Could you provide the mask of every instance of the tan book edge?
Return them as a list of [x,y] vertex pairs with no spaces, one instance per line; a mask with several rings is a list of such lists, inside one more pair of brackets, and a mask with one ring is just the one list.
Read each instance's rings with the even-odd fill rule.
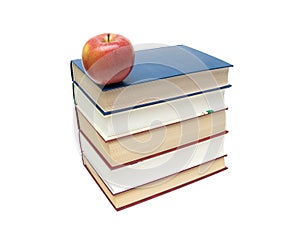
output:
[[77,113],[78,121],[81,133],[87,138],[90,143],[97,151],[100,156],[111,169],[129,164],[165,153],[167,151],[175,150],[176,148],[197,142],[203,141],[217,135],[222,135],[226,133],[225,129],[226,123],[225,115],[225,110],[213,113],[187,120],[166,126],[128,136],[123,137],[109,141],[105,141],[101,136],[89,122],[81,112],[77,108]]
[[116,210],[120,210],[142,202],[171,191],[187,185],[210,176],[227,169],[225,162],[224,157],[219,158],[201,165],[194,167],[176,174],[161,179],[138,187],[132,189],[118,194],[113,195],[109,190],[88,161],[82,154],[83,163],[86,168],[90,174]]
[[74,79],[79,85],[92,99],[95,102],[100,106],[102,110],[106,112],[130,107],[134,107],[141,104],[150,103],[159,100],[163,100],[179,96],[215,88],[228,84],[228,76],[229,68],[223,68],[207,71],[198,72],[160,80],[152,81],[142,84],[138,84],[106,91],[101,91],[97,85],[72,62],[72,70]]

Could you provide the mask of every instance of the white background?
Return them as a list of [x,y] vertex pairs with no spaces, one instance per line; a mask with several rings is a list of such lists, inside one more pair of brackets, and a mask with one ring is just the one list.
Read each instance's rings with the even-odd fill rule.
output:
[[[1,229],[97,229],[105,227],[112,229],[154,229],[171,228],[235,229],[272,228],[299,229],[299,175],[299,82],[299,9],[296,1],[154,1],[139,1],[135,3],[128,1],[29,1],[0,2],[1,41],[0,46],[1,70],[0,94],[1,108],[0,225]],[[230,108],[228,112],[228,128],[230,132],[226,140],[228,171],[120,212],[114,210],[84,168],[75,141],[73,127],[73,107],[69,61],[81,57],[82,45],[91,37],[102,32],[114,32],[127,36],[133,44],[148,43],[185,44],[218,57],[235,65],[230,71],[230,83],[234,86],[226,92],[226,101]]]

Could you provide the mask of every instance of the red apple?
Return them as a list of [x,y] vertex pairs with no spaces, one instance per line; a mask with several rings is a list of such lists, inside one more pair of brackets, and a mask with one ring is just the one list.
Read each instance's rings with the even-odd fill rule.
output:
[[131,43],[128,39],[121,35],[110,33],[105,33],[96,36],[88,40],[85,44],[83,48],[82,55],[82,63],[84,67],[89,76],[98,84],[104,85],[108,84],[117,83],[123,81],[131,71],[134,61],[134,51],[133,47]]

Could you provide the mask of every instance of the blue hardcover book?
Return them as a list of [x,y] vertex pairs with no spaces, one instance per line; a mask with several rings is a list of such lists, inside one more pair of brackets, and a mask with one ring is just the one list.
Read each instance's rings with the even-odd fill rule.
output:
[[97,84],[89,78],[83,67],[80,59],[71,61],[72,82],[91,100],[96,104],[104,115],[114,112],[144,106],[155,103],[160,103],[164,101],[173,100],[183,97],[214,90],[223,89],[229,87],[228,82],[228,73],[229,69],[232,65],[217,58],[192,48],[182,45],[169,46],[151,49],[141,50],[135,52],[135,61],[132,70],[126,79],[120,83],[103,86]]

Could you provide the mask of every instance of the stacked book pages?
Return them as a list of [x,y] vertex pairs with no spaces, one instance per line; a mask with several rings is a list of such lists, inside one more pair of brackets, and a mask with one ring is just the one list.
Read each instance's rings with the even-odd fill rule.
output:
[[224,137],[227,132],[225,115],[227,108],[224,102],[224,91],[232,85],[228,85],[228,75],[230,64],[205,53],[183,45],[178,45],[135,51],[135,63],[128,77],[121,83],[103,86],[97,84],[86,74],[80,59],[71,61],[71,68],[74,100],[79,131],[79,137],[83,163],[85,167],[116,210],[120,210],[197,181],[227,169],[224,160],[226,155],[223,147]]

